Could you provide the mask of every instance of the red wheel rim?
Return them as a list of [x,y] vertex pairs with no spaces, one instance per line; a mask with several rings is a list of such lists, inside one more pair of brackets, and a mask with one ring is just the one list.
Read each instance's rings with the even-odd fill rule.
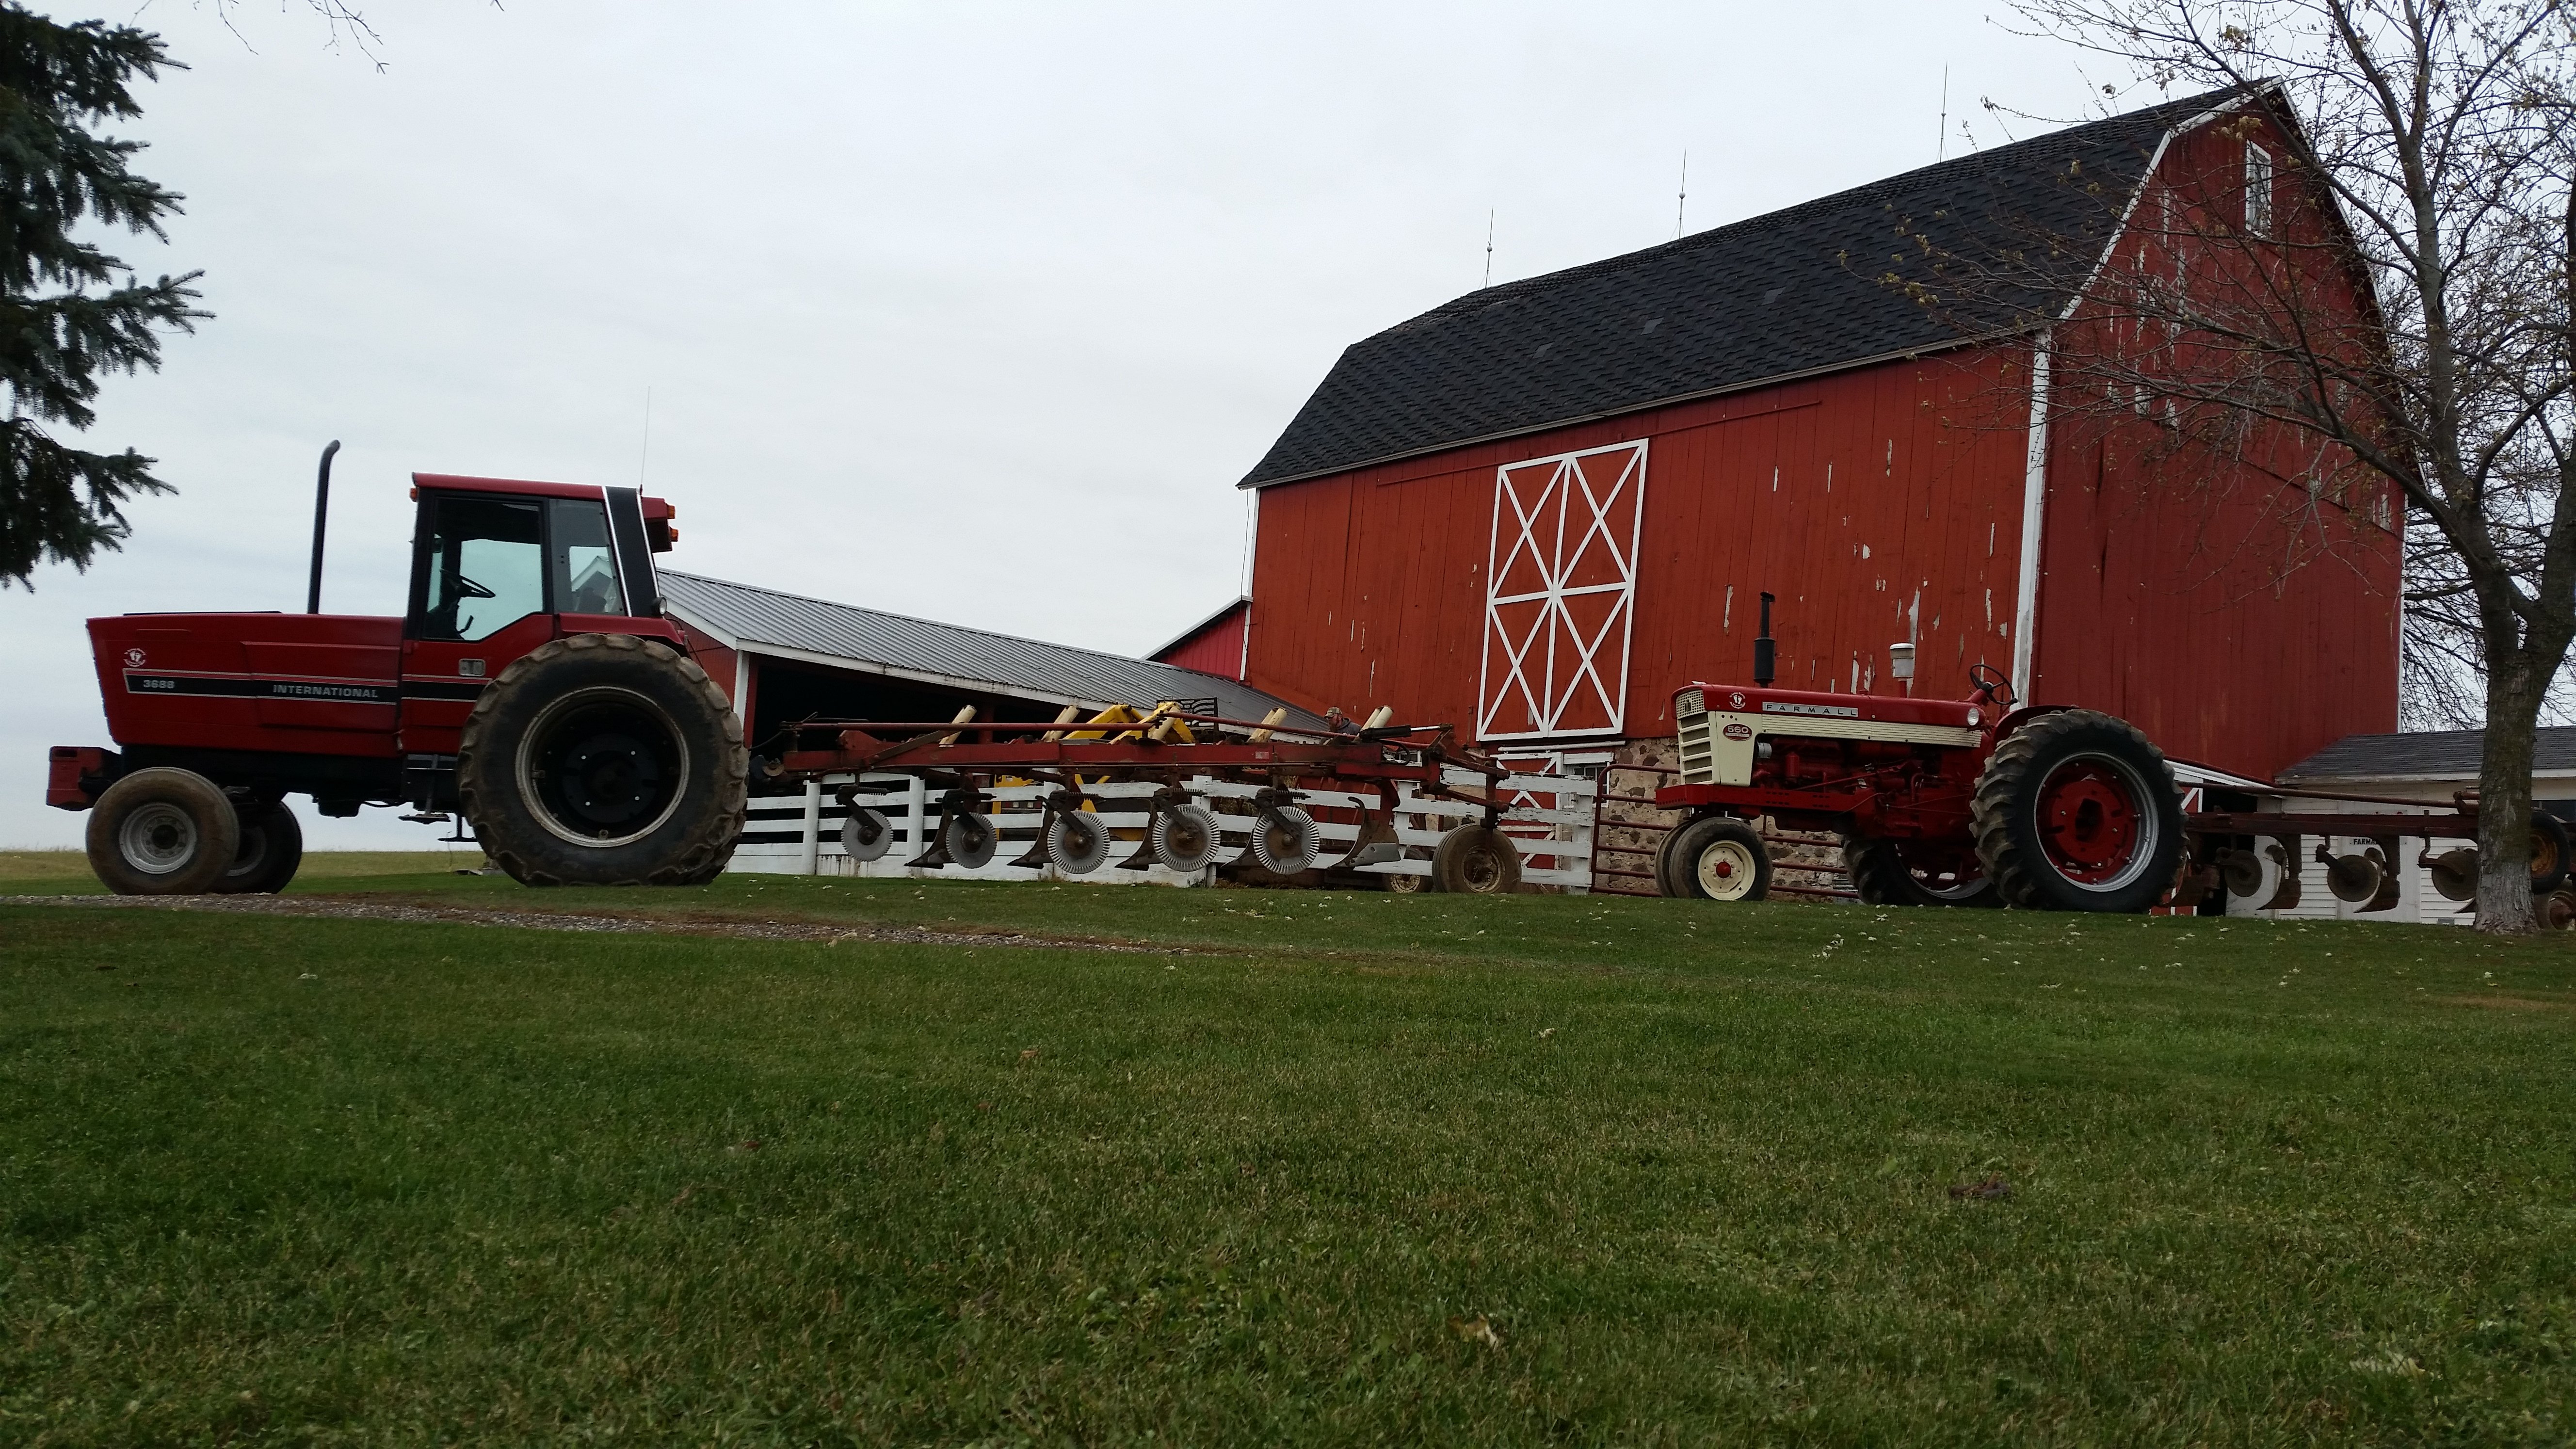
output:
[[2035,804],[2039,841],[2053,871],[2070,882],[2097,889],[2115,885],[2136,874],[2151,852],[2156,829],[2134,775],[2118,762],[2098,756],[2080,756],[2061,763],[2043,781]]

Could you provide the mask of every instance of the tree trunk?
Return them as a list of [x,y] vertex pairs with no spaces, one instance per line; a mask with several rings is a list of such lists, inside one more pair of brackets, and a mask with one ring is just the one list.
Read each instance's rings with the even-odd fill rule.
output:
[[2527,662],[2519,657],[2510,662],[2490,661],[2479,785],[2477,929],[2494,934],[2529,934],[2540,924],[2530,886],[2532,789],[2537,717],[2543,691],[2531,682]]

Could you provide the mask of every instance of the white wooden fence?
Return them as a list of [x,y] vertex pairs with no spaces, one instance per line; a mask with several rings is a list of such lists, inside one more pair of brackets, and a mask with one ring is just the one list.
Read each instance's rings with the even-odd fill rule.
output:
[[[998,787],[986,791],[999,842],[992,862],[980,868],[911,868],[941,826],[942,796],[917,777],[897,774],[834,775],[808,785],[802,796],[754,797],[748,822],[729,869],[740,872],[903,878],[1046,880],[1197,885],[1213,880],[1213,870],[1183,874],[1155,865],[1137,871],[1119,867],[1138,848],[1135,840],[1113,839],[1110,860],[1089,875],[1069,876],[1051,866],[1021,867],[1009,863],[1027,852],[1044,826],[1043,802],[1055,787],[1041,784]],[[1524,883],[1588,892],[1598,782],[1584,778],[1516,774],[1503,780],[1503,828],[1521,849]],[[1394,823],[1401,858],[1349,868],[1368,874],[1428,876],[1433,849],[1446,831],[1483,813],[1479,803],[1416,797],[1407,786],[1399,794]],[[1198,777],[1184,784],[1216,814],[1229,861],[1248,850],[1258,786]],[[854,783],[873,788],[857,798],[887,816],[896,838],[880,859],[859,862],[846,855],[840,838],[846,812],[835,799],[840,788]],[[1102,824],[1114,832],[1142,832],[1151,821],[1147,801],[1161,786],[1142,782],[1088,786]],[[1356,823],[1319,820],[1318,868],[1338,868],[1350,857],[1360,828]],[[1331,790],[1299,790],[1300,801],[1309,807],[1375,811],[1379,797]],[[1452,784],[1481,787],[1482,775],[1452,771]]]

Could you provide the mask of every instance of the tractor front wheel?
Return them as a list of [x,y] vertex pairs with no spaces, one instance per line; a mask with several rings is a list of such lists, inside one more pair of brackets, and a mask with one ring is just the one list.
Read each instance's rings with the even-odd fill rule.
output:
[[748,766],[740,722],[725,695],[696,663],[659,642],[621,635],[590,634],[549,641],[513,662],[481,697],[463,729],[457,771],[459,803],[486,854],[514,879],[528,885],[684,885],[709,880],[730,857],[745,818]]
[[1986,875],[2007,904],[2018,907],[2115,913],[2145,912],[2161,898],[2176,876],[2184,845],[2179,795],[2166,759],[2142,733],[2125,721],[2100,712],[2073,709],[2041,714],[1999,744],[1979,780],[1972,807],[1976,849]]
[[120,895],[184,895],[213,892],[236,861],[242,827],[231,802],[213,782],[187,769],[154,766],[122,777],[101,795],[86,825],[87,855],[99,880]]
[[263,894],[280,892],[298,872],[303,851],[300,823],[289,805],[279,802],[248,802],[235,807],[239,823],[239,844],[233,865],[212,888],[217,893]]
[[[1963,850],[1936,854],[1923,842],[1846,837],[1843,846],[1846,866],[1862,902],[1872,905],[1995,907],[2003,903],[1974,855]],[[1964,855],[1965,859],[1939,858],[1944,855]]]
[[1675,832],[1662,857],[1662,883],[1670,895],[1727,902],[1756,901],[1766,898],[1772,866],[1760,836],[1748,822],[1729,817],[1709,816],[1688,823]]

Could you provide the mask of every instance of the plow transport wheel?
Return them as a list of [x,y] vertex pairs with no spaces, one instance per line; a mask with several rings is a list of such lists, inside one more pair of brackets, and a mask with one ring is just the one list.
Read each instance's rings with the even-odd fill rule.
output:
[[200,894],[214,890],[238,857],[241,828],[232,804],[212,781],[185,769],[155,766],[122,777],[101,795],[86,825],[87,855],[99,880],[120,895]]
[[694,884],[710,879],[730,857],[746,813],[748,758],[730,701],[697,664],[661,643],[623,635],[590,634],[549,641],[513,662],[482,695],[464,726],[456,777],[462,810],[487,855],[514,879],[529,885]]
[[1971,806],[1978,855],[2004,902],[2017,907],[2118,913],[2142,912],[2153,906],[2173,881],[2184,845],[2179,796],[2163,754],[2128,722],[2091,710],[2063,710],[2040,715],[2011,734],[1990,757]]
[[1873,905],[1996,907],[2003,903],[1972,854],[1964,861],[1922,861],[1927,848],[1914,842],[1846,837],[1843,848],[1846,865],[1861,901]]
[[1476,894],[1508,894],[1517,890],[1521,879],[1520,854],[1511,839],[1498,830],[1470,822],[1446,832],[1435,847],[1431,879],[1436,890],[1445,893]]
[[1663,874],[1673,896],[1730,902],[1757,901],[1766,898],[1772,867],[1759,833],[1747,822],[1733,818],[1711,816],[1690,822],[1674,833],[1665,856]]

